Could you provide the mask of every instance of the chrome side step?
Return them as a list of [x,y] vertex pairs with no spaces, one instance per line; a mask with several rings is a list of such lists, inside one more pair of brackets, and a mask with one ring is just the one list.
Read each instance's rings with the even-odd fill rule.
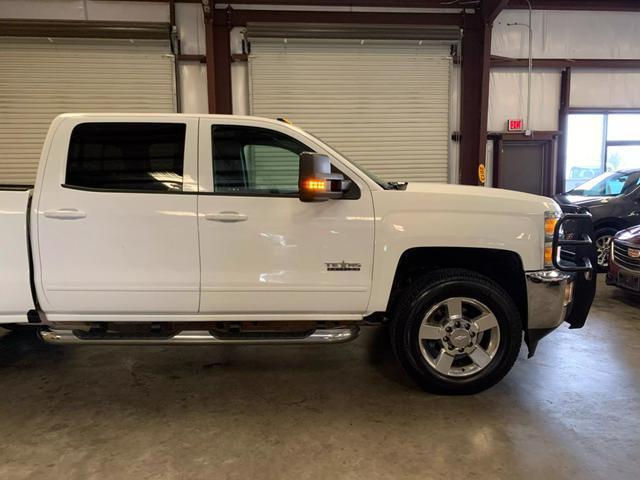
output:
[[355,339],[359,333],[359,327],[352,326],[347,328],[318,329],[303,337],[273,337],[222,338],[214,336],[210,331],[183,331],[173,336],[165,337],[110,338],[82,338],[75,334],[73,330],[48,330],[39,332],[41,339],[47,343],[52,344],[114,345],[227,345],[231,344],[242,345],[281,345],[332,344],[345,343]]

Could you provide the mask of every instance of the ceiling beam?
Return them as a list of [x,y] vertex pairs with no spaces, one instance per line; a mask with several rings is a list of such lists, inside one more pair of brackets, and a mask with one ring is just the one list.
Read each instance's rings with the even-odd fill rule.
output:
[[238,26],[246,26],[248,22],[304,23],[362,24],[401,25],[454,25],[461,26],[464,20],[463,15],[458,13],[411,13],[389,12],[362,12],[310,11],[288,10],[237,10],[231,9],[215,9],[214,20],[215,25]]
[[480,8],[480,14],[484,21],[489,24],[493,24],[494,21],[503,9],[506,8],[509,3],[509,0],[482,0]]

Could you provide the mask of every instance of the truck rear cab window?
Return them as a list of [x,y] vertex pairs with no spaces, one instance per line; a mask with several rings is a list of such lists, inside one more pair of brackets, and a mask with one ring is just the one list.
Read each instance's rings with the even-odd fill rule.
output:
[[186,125],[182,123],[103,122],[78,124],[73,130],[71,135],[67,161],[65,186],[102,190],[153,192],[180,192],[183,188],[183,173]]

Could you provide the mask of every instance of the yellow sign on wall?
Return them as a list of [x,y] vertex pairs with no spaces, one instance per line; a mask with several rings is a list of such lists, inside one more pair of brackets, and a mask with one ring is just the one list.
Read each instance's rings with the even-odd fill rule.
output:
[[478,178],[480,182],[480,183],[484,185],[486,180],[486,168],[484,164],[480,164],[478,168]]

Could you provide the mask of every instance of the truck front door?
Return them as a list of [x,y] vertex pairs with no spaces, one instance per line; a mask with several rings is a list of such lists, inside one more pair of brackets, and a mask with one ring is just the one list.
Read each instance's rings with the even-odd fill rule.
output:
[[201,312],[268,315],[275,316],[286,314],[296,319],[320,319],[361,313],[366,309],[370,293],[374,232],[374,217],[372,199],[366,183],[345,171],[357,187],[352,198],[303,204],[298,198],[298,154],[316,149],[303,136],[285,126],[252,124],[246,120],[229,120],[221,123],[201,118],[200,133],[198,216],[201,256]]

